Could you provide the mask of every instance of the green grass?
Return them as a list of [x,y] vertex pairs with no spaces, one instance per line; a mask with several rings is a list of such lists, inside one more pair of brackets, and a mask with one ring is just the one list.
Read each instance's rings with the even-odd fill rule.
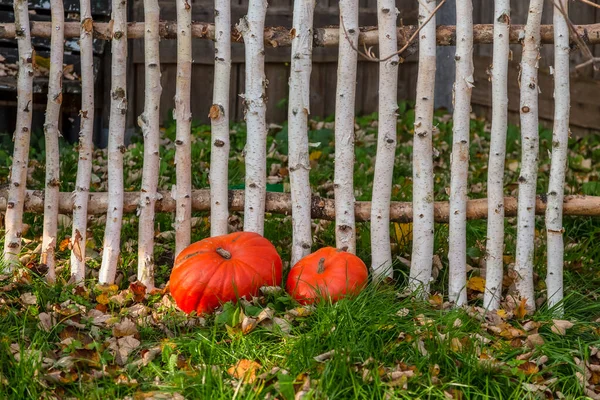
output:
[[[58,250],[60,268],[58,285],[48,286],[38,274],[36,249],[42,233],[42,215],[26,214],[23,255],[31,259],[25,278],[15,288],[0,280],[0,398],[80,398],[84,399],[141,398],[151,392],[178,393],[188,398],[269,398],[292,399],[305,386],[307,398],[408,399],[420,398],[495,399],[556,398],[558,392],[573,400],[585,394],[575,374],[582,371],[581,363],[600,364],[600,358],[592,353],[600,344],[599,263],[600,218],[565,217],[565,317],[575,325],[562,336],[552,332],[552,312],[543,304],[533,317],[513,315],[513,306],[503,305],[508,314],[504,319],[491,315],[485,325],[469,310],[447,310],[440,300],[444,300],[447,282],[448,226],[436,224],[435,251],[443,266],[431,289],[437,294],[427,302],[400,297],[409,269],[399,261],[394,263],[395,282],[378,286],[372,283],[358,297],[333,304],[322,303],[303,317],[291,315],[298,305],[283,292],[261,296],[252,303],[228,304],[215,316],[189,319],[168,302],[169,296],[152,295],[137,304],[128,293],[128,279],[136,272],[137,220],[133,214],[124,219],[119,292],[129,300],[122,306],[111,300],[104,310],[98,288],[84,294],[67,285],[69,249]],[[570,139],[567,193],[599,195],[600,134]],[[332,198],[334,138],[331,119],[310,122],[312,191]],[[376,147],[377,115],[357,117],[355,181],[356,200],[370,200]],[[401,103],[398,124],[398,143],[394,173],[393,200],[410,202],[412,186],[411,160],[414,111],[409,103]],[[485,197],[489,143],[489,122],[475,118],[471,123],[470,197]],[[436,200],[448,200],[452,121],[439,111],[434,135]],[[289,178],[286,170],[287,124],[269,131],[267,168],[274,181],[267,190],[289,191]],[[172,214],[159,214],[156,218],[156,237],[157,284],[166,284],[173,261]],[[194,188],[208,187],[210,126],[194,125],[192,151]],[[139,324],[135,338],[140,341],[124,363],[115,358],[113,325],[131,316]],[[170,120],[163,131],[159,186],[168,191],[175,182],[174,149],[175,123]],[[232,125],[229,188],[243,188],[245,125]],[[264,236],[272,240],[284,261],[290,258],[291,217],[267,215]],[[468,263],[472,268],[468,275],[479,276],[485,253],[486,221],[468,222]],[[516,195],[520,149],[518,128],[511,126],[508,131],[505,194]],[[91,272],[88,288],[94,288],[102,248],[104,216],[91,218],[87,264]],[[139,190],[143,147],[138,137],[125,154],[126,190]],[[28,188],[43,189],[45,153],[42,134],[33,136]],[[61,146],[61,191],[73,191],[78,155],[73,147],[63,142]],[[543,219],[538,217],[536,245],[536,293],[542,300],[545,293],[545,233]],[[255,317],[267,306],[288,323],[281,328],[260,325],[245,335],[240,329],[244,316]],[[394,256],[410,258],[411,245],[410,224],[392,225],[391,239]],[[540,166],[538,194],[547,191],[551,131],[540,130]],[[95,151],[93,191],[106,191],[106,150]],[[243,359],[259,363],[255,381],[246,383],[226,371]],[[369,223],[357,223],[357,254],[369,265],[370,251]],[[333,223],[314,221],[318,226],[313,249],[336,243]],[[515,249],[515,218],[506,219],[506,267],[510,266]],[[194,213],[193,241],[207,237],[210,229],[207,213]],[[12,144],[8,140],[0,146],[0,183],[7,181]],[[85,316],[97,306],[113,318],[96,326]],[[39,327],[40,313],[56,313],[56,320],[47,331]],[[157,345],[162,351],[147,365],[134,364]],[[545,342],[532,350],[527,345],[527,337],[538,332]],[[481,293],[469,289],[470,307],[481,306]],[[59,243],[71,234],[68,222],[59,231]],[[335,350],[330,358],[320,363],[314,357]],[[34,295],[38,304],[28,304],[28,293]],[[150,317],[134,316],[142,308]]]

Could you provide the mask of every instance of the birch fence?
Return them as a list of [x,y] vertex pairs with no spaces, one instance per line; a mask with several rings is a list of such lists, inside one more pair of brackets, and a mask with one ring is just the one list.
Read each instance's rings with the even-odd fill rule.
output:
[[[450,223],[448,299],[458,306],[466,303],[466,220],[488,218],[487,271],[484,306],[492,310],[499,306],[503,273],[504,217],[518,216],[518,231],[516,265],[518,291],[531,311],[536,307],[533,289],[534,216],[545,214],[548,240],[548,298],[551,306],[562,301],[563,215],[600,216],[600,197],[563,196],[569,123],[569,52],[573,44],[600,44],[600,24],[575,26],[568,21],[568,0],[556,1],[553,25],[540,26],[543,0],[531,0],[527,26],[511,26],[509,0],[496,0],[494,25],[472,25],[472,0],[456,0],[457,26],[435,26],[435,13],[445,1],[419,0],[419,26],[398,26],[395,1],[378,0],[379,29],[358,27],[358,0],[340,0],[340,27],[313,28],[314,0],[295,0],[293,30],[265,26],[266,0],[250,0],[247,15],[232,27],[229,0],[215,0],[215,23],[191,22],[191,1],[177,0],[177,21],[160,21],[158,0],[144,0],[145,23],[126,23],[126,0],[113,0],[111,23],[93,23],[88,0],[81,0],[81,23],[65,23],[60,0],[52,2],[52,22],[29,22],[27,0],[14,0],[15,24],[0,24],[0,37],[17,38],[19,55],[17,128],[9,189],[0,193],[0,209],[5,210],[5,238],[4,259],[9,269],[18,267],[23,212],[44,213],[42,261],[49,267],[47,280],[55,281],[55,254],[58,213],[73,213],[71,279],[79,284],[85,279],[85,248],[87,215],[108,214],[99,282],[112,284],[117,269],[123,213],[139,213],[138,280],[151,289],[154,284],[153,240],[155,212],[175,212],[176,253],[189,245],[191,211],[211,211],[211,235],[227,234],[229,212],[244,211],[244,229],[263,233],[265,213],[292,214],[293,235],[292,263],[309,253],[312,244],[311,219],[335,220],[337,247],[353,253],[356,247],[356,221],[371,221],[372,270],[375,278],[391,277],[390,221],[414,221],[414,237],[409,289],[427,295],[431,278],[435,223]],[[307,119],[310,113],[309,88],[312,49],[319,46],[339,46],[335,125],[335,200],[310,194]],[[264,47],[292,47],[289,93],[289,164],[291,193],[266,193],[266,145]],[[379,45],[380,59],[369,56],[380,63],[379,130],[372,202],[355,202],[353,180],[356,65],[362,46]],[[473,44],[494,44],[492,73],[493,111],[487,199],[468,200],[469,123],[473,74]],[[215,41],[215,72],[213,105],[207,111],[212,121],[210,188],[193,190],[191,182],[190,128],[191,124],[190,87],[192,38]],[[76,193],[58,193],[59,160],[57,124],[61,100],[63,39],[80,37],[82,64],[82,114]],[[432,147],[436,47],[456,44],[456,79],[450,202],[434,202]],[[390,202],[396,142],[397,76],[404,55],[419,50],[413,161],[413,202]],[[145,149],[141,192],[123,191],[123,143],[127,105],[126,77],[127,39],[144,38],[145,48],[145,108],[138,121],[143,133]],[[93,110],[92,37],[112,40],[112,87],[111,91],[108,193],[90,192]],[[26,177],[31,121],[32,75],[32,36],[52,38],[52,54],[45,128],[47,152],[45,192],[26,190]],[[171,192],[157,192],[159,149],[159,108],[161,96],[159,38],[178,38],[178,66],[175,96],[177,183]],[[245,191],[227,191],[229,140],[229,88],[232,41],[246,43],[246,86],[244,95],[247,126]],[[555,43],[555,113],[552,161],[548,193],[536,194],[538,139],[538,110],[537,63],[541,43]],[[523,44],[521,87],[522,166],[518,199],[504,196],[502,183],[507,133],[507,64],[511,42]]]

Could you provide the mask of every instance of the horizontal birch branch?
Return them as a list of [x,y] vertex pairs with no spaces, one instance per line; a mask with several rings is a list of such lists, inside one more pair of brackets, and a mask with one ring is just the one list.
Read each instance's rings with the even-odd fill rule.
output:
[[[291,47],[292,31],[284,27],[266,27],[264,33],[266,46],[273,47]],[[314,47],[335,47],[339,45],[339,27],[314,28]],[[585,25],[574,25],[575,30],[584,43],[589,45],[600,44],[600,23]],[[437,46],[450,46],[456,44],[456,27],[451,25],[441,25],[436,28]],[[474,29],[474,43],[483,44],[493,44],[493,24],[475,24]],[[214,24],[197,22],[192,24],[192,34],[194,38],[214,40],[215,31]],[[376,27],[362,27],[359,37],[359,45],[373,46],[378,44],[378,31]],[[50,21],[31,21],[31,37],[51,37],[52,26]],[[110,40],[113,36],[111,23],[94,22],[93,26],[94,38],[104,40]],[[161,21],[159,29],[160,38],[177,39],[177,22]],[[127,30],[128,39],[144,39],[144,22],[129,22]],[[397,28],[398,45],[402,47],[416,30],[418,26],[408,25]],[[65,22],[65,38],[75,38],[80,36],[80,22]],[[15,39],[15,23],[1,23],[0,28],[0,38],[7,39]],[[511,25],[510,30],[510,43],[518,43],[524,36],[524,25]],[[541,25],[541,43],[550,44],[554,42],[553,31],[553,25]],[[232,42],[243,43],[243,37],[237,29],[232,28]]]
[[[600,216],[600,196],[569,195],[564,197],[564,215],[583,216]],[[291,215],[291,197],[289,193],[267,192],[266,203],[266,212],[277,214]],[[313,195],[311,205],[311,215],[313,219],[335,220],[335,211],[334,200]],[[391,202],[390,217],[393,222],[411,222],[413,218],[412,202]],[[108,196],[107,192],[93,192],[89,194],[88,214],[95,215],[107,213]],[[44,190],[27,190],[25,204],[25,212],[43,213],[44,201]],[[487,199],[468,200],[467,209],[467,219],[486,219],[488,210]],[[192,191],[192,210],[197,211],[210,211],[210,189],[202,189]],[[176,208],[176,203],[170,192],[162,191],[156,203],[155,212],[174,212]],[[244,190],[229,190],[229,211],[244,211]],[[125,192],[123,213],[136,213],[140,197],[140,192]],[[355,207],[356,221],[370,221],[371,209],[371,203],[357,201]],[[448,222],[449,216],[449,202],[435,202],[434,206],[435,222]],[[73,193],[61,192],[59,199],[59,212],[63,214],[71,214],[73,209]],[[512,217],[517,215],[517,197],[505,197],[505,217]],[[543,215],[546,209],[546,196],[538,196],[536,202],[536,214]],[[7,190],[1,190],[0,195],[0,212],[7,209]]]

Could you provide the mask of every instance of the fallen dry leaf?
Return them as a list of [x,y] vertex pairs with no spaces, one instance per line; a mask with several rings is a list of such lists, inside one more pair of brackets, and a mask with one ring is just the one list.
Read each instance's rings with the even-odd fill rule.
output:
[[332,358],[335,353],[335,350],[332,350],[314,357],[315,361],[320,362],[324,362]]
[[108,348],[112,351],[115,356],[115,360],[118,365],[122,366],[126,365],[129,354],[134,350],[141,344],[139,340],[136,339],[132,336],[126,336],[118,339],[112,338],[108,340],[109,345]]
[[235,378],[238,379],[243,379],[243,383],[253,383],[256,379],[257,373],[262,367],[260,363],[250,360],[246,359],[242,359],[236,364],[228,369],[227,372]]
[[539,372],[539,368],[537,364],[529,361],[528,361],[517,367],[527,375],[530,375],[535,374]]
[[255,318],[244,316],[242,321],[241,328],[243,334],[247,334],[251,332],[257,326],[258,322],[259,321]]
[[474,291],[482,293],[485,291],[485,279],[479,276],[471,276],[467,282],[467,288]]
[[526,305],[527,299],[523,298],[522,300],[521,298],[519,305],[515,308],[514,313],[515,317],[518,319],[523,319],[527,314],[527,310]]
[[179,393],[175,392],[169,392],[151,391],[149,392],[135,392],[133,395],[133,400],[185,400],[185,397]]
[[120,323],[115,324],[112,332],[115,337],[121,337],[135,335],[138,331],[135,323],[128,318],[124,318]]
[[553,324],[551,328],[552,332],[559,335],[564,335],[566,334],[566,330],[572,328],[574,324],[569,321],[563,320],[553,320]]
[[538,346],[540,346],[544,344],[544,340],[542,336],[539,334],[532,334],[527,337],[526,342],[527,346],[532,349]]
[[29,292],[25,293],[24,293],[20,296],[21,302],[25,305],[36,305],[37,303],[37,299],[35,295]]
[[48,313],[44,312],[41,312],[38,317],[40,321],[39,320],[39,325],[41,329],[47,332],[50,332],[52,328],[56,325],[56,318],[52,315]]

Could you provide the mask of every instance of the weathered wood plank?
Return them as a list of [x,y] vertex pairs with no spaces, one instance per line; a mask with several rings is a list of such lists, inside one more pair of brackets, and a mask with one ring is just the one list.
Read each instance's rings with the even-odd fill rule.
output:
[[[600,124],[600,98],[597,94],[600,89],[600,82],[587,78],[572,78],[571,85],[571,92],[578,94],[572,98],[570,123],[574,126],[589,129],[597,129]],[[475,86],[472,97],[473,103],[491,109],[491,85],[486,74],[486,70],[490,62],[488,58],[477,57],[474,59],[475,65]],[[554,109],[553,92],[553,79],[547,68],[540,68],[539,73],[539,86],[541,93],[539,100],[539,116],[541,120],[552,121]],[[509,85],[509,112],[518,115],[519,109],[518,60],[514,60],[509,65],[508,81]],[[511,119],[511,122],[518,122],[518,120]]]

